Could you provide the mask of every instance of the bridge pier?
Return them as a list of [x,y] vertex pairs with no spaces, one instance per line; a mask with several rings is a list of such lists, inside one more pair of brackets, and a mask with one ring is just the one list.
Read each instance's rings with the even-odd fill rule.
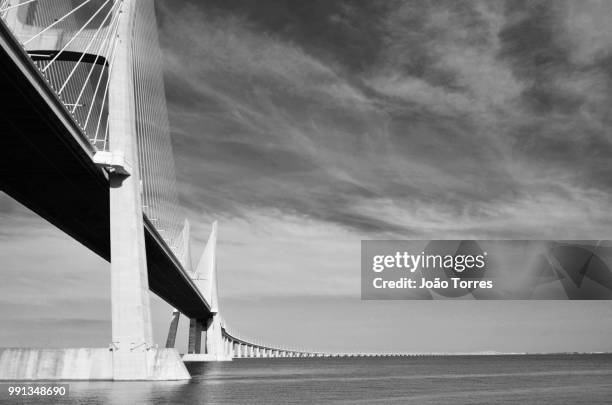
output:
[[171,323],[168,334],[165,347],[168,348],[173,348],[175,347],[176,335],[177,333],[180,316],[180,312],[176,309],[173,311]]
[[200,354],[202,345],[201,342],[203,326],[203,320],[196,319],[192,318],[190,321],[188,340],[188,354]]
[[[137,137],[136,129],[132,53],[133,30],[136,23],[136,5],[132,2],[124,2],[123,17],[119,21],[118,33],[121,43],[117,48],[109,82],[109,114],[108,118],[110,151],[113,156],[124,158],[122,170],[110,170],[110,189],[111,294],[112,328],[113,380],[137,380],[158,379],[155,375],[155,368],[149,352],[153,349],[153,342],[149,296],[148,273],[145,246],[140,174],[139,169]],[[182,372],[175,376],[176,380],[191,378],[183,364]],[[139,3],[138,7],[154,7],[150,2]],[[168,364],[169,369],[181,369],[177,365]]]
[[188,353],[183,356],[183,362],[189,362],[218,361],[231,361],[233,357],[229,340],[222,335],[221,330],[221,325],[216,314],[213,318],[206,320],[190,320],[190,327]]
[[[216,261],[217,227],[217,223],[213,222],[212,229],[209,238],[193,275],[193,279],[197,287],[210,304],[211,317],[205,320],[200,323],[203,327],[206,334],[206,339],[204,343],[204,353],[196,352],[190,352],[183,357],[184,361],[194,362],[207,361],[231,361],[233,356],[228,345],[228,340],[223,334],[218,305],[217,276]],[[196,332],[198,336],[202,333]]]

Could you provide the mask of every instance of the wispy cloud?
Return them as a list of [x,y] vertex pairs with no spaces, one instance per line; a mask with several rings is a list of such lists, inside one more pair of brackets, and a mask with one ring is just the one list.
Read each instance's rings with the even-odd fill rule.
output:
[[247,1],[201,5],[161,4],[172,122],[181,158],[179,168],[183,197],[193,211],[248,217],[262,210],[277,210],[287,215],[303,216],[351,230],[356,238],[380,235],[445,237],[465,232],[478,237],[530,236],[599,235],[611,221],[604,208],[610,201],[609,161],[610,147],[608,110],[610,102],[609,58],[612,40],[600,14],[611,11],[601,3],[539,2],[388,2],[359,6],[349,2],[316,3],[299,10],[280,1],[274,3],[275,13],[265,13]]

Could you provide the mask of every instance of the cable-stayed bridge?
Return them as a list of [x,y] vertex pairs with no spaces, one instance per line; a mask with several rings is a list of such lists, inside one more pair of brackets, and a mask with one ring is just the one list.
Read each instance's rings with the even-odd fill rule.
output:
[[[95,379],[140,380],[189,379],[183,361],[229,360],[235,357],[310,357],[324,354],[272,347],[239,337],[224,324],[219,311],[216,275],[216,223],[199,262],[193,267],[189,247],[189,227],[178,201],[173,157],[166,107],[154,5],[152,0],[0,0],[0,92],[4,100],[0,124],[4,145],[0,168],[0,185],[2,190],[108,261],[111,271],[112,339],[108,348],[50,349],[0,349],[0,379]],[[149,289],[174,307],[166,347],[160,348],[153,343],[149,297]],[[182,360],[174,347],[180,313],[190,319],[189,350]]]

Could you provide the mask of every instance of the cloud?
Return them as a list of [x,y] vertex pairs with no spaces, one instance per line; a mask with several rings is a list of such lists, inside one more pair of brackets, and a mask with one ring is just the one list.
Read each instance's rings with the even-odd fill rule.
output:
[[[219,217],[226,242],[232,240],[230,273],[236,272],[260,293],[298,292],[288,284],[279,289],[266,282],[282,271],[289,283],[299,278],[311,295],[317,289],[299,276],[317,264],[299,265],[296,258],[306,256],[326,260],[319,244],[329,244],[357,256],[360,238],[605,238],[611,221],[606,208],[610,204],[609,143],[609,68],[605,63],[611,43],[594,13],[606,13],[607,7],[599,3],[474,1],[394,1],[357,5],[351,2],[313,2],[306,8],[279,0],[259,5],[244,1],[179,4],[160,3],[163,46],[166,57],[166,80],[182,198],[194,223]],[[299,245],[303,238],[286,230],[282,223],[319,235],[319,242],[305,244],[302,252],[279,244],[276,238]],[[259,251],[279,251],[270,267],[248,265],[246,274],[239,263],[270,262]],[[333,262],[349,280],[356,280],[355,263]],[[227,294],[249,294],[236,285],[229,285]],[[267,237],[254,240],[249,234],[271,230]],[[345,247],[340,240],[353,241]]]

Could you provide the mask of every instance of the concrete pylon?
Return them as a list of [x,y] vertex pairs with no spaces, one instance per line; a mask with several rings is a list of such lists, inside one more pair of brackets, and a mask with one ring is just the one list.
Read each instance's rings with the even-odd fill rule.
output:
[[125,175],[120,172],[110,174],[110,222],[111,256],[111,290],[113,369],[115,379],[148,379],[148,362],[146,353],[153,344],[148,288],[148,278],[144,236],[144,231],[135,121],[134,95],[132,78],[131,47],[131,36],[134,8],[132,2],[125,2],[124,7],[124,17],[120,21],[118,29],[119,44],[116,50],[113,70],[111,74],[109,88],[109,130],[110,152],[114,155],[122,157],[124,171],[130,174]]
[[225,361],[233,359],[226,349],[222,333],[222,328],[218,302],[218,288],[216,258],[217,240],[217,222],[215,221],[212,225],[211,233],[193,276],[195,283],[202,293],[210,305],[212,316],[203,325],[207,335],[205,346],[206,360],[213,361]]
[[[115,52],[114,63],[109,82],[109,132],[110,152],[114,158],[123,158],[123,170],[110,171],[110,221],[111,267],[112,346],[113,358],[113,380],[142,380],[163,378],[157,376],[156,349],[153,345],[147,264],[145,247],[141,187],[139,168],[135,110],[132,34],[137,14],[135,1],[123,2],[123,17],[119,21],[117,36],[120,41]],[[174,357],[172,363],[160,368],[179,370],[173,379],[190,378],[183,364],[175,364]],[[152,7],[151,2],[140,4],[139,7]]]
[[188,351],[189,354],[200,354],[201,352],[202,324],[203,325],[201,320],[191,319],[190,322],[189,332]]
[[178,328],[180,313],[178,310],[174,309],[173,311],[172,318],[167,338],[165,347],[168,348],[174,348],[175,346],[176,336]]

